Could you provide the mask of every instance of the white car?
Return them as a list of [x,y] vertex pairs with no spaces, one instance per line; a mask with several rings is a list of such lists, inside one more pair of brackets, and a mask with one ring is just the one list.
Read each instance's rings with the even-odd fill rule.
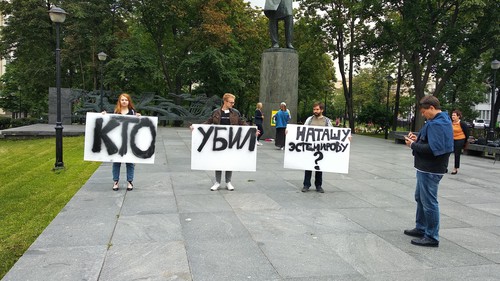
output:
[[480,119],[478,119],[473,121],[473,127],[476,128],[488,128],[489,126],[489,122],[484,121],[486,120]]

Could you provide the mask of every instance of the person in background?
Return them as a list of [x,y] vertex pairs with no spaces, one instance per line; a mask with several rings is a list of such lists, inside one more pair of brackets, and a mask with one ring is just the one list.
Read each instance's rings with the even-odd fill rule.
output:
[[[141,114],[137,113],[134,107],[133,101],[128,93],[122,93],[119,97],[116,105],[114,111],[115,114],[141,116]],[[135,165],[134,163],[126,163],[127,187],[127,191],[131,191],[134,187],[133,185]],[[116,192],[119,188],[119,180],[121,165],[123,163],[115,162],[112,165],[112,174],[114,183],[112,189]],[[105,111],[102,113],[106,113]]]
[[256,108],[254,118],[254,122],[257,127],[259,134],[257,138],[257,145],[261,146],[263,145],[260,141],[261,136],[264,134],[263,124],[264,116],[262,110],[263,105],[261,104],[263,103],[259,102],[256,104]]
[[442,112],[439,101],[435,96],[424,96],[420,101],[420,113],[428,120],[419,132],[418,137],[410,132],[405,138],[406,145],[411,149],[414,156],[414,166],[416,170],[416,182],[415,199],[417,203],[416,218],[416,226],[412,229],[404,230],[404,234],[409,236],[418,237],[411,240],[411,243],[418,246],[435,247],[439,247],[439,233],[440,219],[438,197],[438,189],[439,183],[445,173],[446,173],[450,154],[453,152],[453,131],[450,118],[446,112]]
[[286,107],[286,103],[285,102],[281,102],[280,106],[280,110],[273,116],[276,126],[276,133],[275,146],[279,149],[284,150],[285,142],[285,133],[287,125],[291,117]]
[[467,125],[464,121],[461,121],[462,114],[460,110],[454,110],[451,117],[452,121],[453,130],[454,148],[454,167],[451,173],[453,175],[457,174],[460,167],[460,157],[463,149],[469,137],[469,133]]

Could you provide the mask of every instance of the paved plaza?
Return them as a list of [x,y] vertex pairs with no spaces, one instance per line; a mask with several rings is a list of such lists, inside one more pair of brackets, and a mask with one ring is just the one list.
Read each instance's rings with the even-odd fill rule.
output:
[[[214,178],[214,171],[195,171],[190,169],[191,131],[186,128],[158,128],[155,165],[136,164],[135,190],[126,192],[123,179],[119,191],[112,191],[111,164],[103,163],[50,224],[2,280],[9,281],[52,280],[173,280],[216,281],[257,280],[315,281],[338,280],[348,281],[489,280],[500,280],[500,163],[485,157],[463,156],[461,169],[457,175],[446,174],[440,184],[439,195],[441,213],[440,248],[419,247],[409,244],[412,238],[403,234],[404,229],[414,227],[416,205],[414,201],[415,173],[411,152],[406,146],[387,140],[357,135],[353,135],[349,174],[324,173],[324,195],[313,191],[301,193],[304,171],[283,169],[283,151],[276,150],[273,143],[268,142],[258,147],[257,172],[234,172],[232,181],[236,191],[225,190],[210,191]],[[121,177],[125,176],[124,164]]]

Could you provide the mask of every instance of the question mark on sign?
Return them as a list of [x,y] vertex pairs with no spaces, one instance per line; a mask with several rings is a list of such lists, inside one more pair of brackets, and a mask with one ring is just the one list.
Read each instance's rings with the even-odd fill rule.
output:
[[320,170],[320,168],[318,164],[318,160],[319,161],[323,159],[323,153],[319,151],[317,151],[314,153],[314,157],[315,156],[319,155],[318,156],[316,160],[315,158],[315,162],[316,166],[314,167],[316,170]]

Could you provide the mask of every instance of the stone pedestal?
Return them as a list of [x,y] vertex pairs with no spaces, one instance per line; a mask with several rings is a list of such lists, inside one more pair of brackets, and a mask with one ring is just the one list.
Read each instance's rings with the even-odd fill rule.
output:
[[263,125],[265,133],[261,138],[275,138],[275,127],[271,125],[272,110],[279,110],[279,106],[281,102],[285,102],[291,113],[292,118],[289,123],[296,123],[298,100],[298,54],[294,49],[276,48],[271,48],[264,51],[262,55],[260,82],[260,92],[259,101],[263,103],[264,124]]
[[[71,90],[68,88],[61,88],[61,120],[63,125],[72,125],[72,111],[71,94]],[[54,86],[49,89],[49,103],[48,105],[49,109],[48,120],[48,124],[56,124],[57,118],[57,90]]]

